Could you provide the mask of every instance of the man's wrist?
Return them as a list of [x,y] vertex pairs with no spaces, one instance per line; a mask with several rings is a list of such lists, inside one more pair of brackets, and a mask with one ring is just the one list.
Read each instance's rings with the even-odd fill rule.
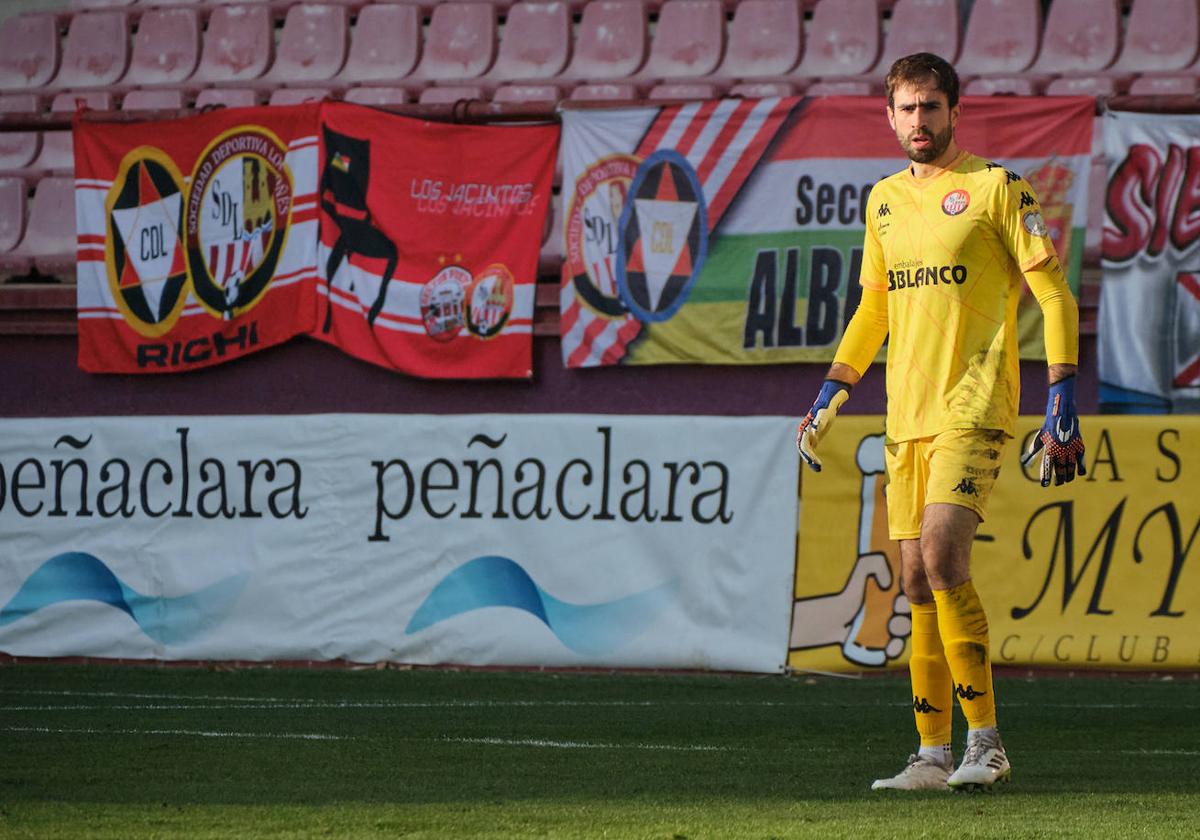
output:
[[1048,382],[1051,386],[1061,381],[1072,377],[1077,374],[1078,366],[1073,364],[1050,364],[1048,367]]

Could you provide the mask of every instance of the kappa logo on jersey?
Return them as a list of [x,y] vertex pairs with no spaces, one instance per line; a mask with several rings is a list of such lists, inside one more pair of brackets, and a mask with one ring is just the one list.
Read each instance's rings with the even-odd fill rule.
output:
[[469,271],[459,265],[449,265],[442,269],[422,287],[420,298],[420,309],[423,323],[428,335],[436,341],[447,342],[453,339],[460,333],[466,322],[465,303],[473,278]]
[[987,692],[977,691],[969,683],[965,689],[961,683],[956,685],[955,693],[958,698],[970,701],[986,695]]
[[1037,211],[1031,211],[1024,214],[1022,219],[1023,225],[1030,235],[1040,237],[1045,237],[1049,235],[1049,230],[1041,213]]
[[288,147],[265,128],[242,126],[222,134],[201,153],[191,177],[186,216],[187,261],[194,291],[201,304],[216,317],[231,319],[249,310],[260,300],[268,288],[283,249],[290,218],[293,190],[291,176],[285,162]]
[[1029,192],[1022,191],[1020,197],[1019,205],[1018,209],[1022,209],[1026,207],[1036,206],[1037,202]]
[[622,301],[639,320],[657,322],[668,320],[683,305],[705,261],[708,235],[707,210],[698,176],[688,160],[674,150],[664,149],[651,154],[641,166],[630,187],[631,198],[624,208],[619,223],[617,278]]
[[881,218],[892,215],[887,203],[882,203],[879,208],[877,212],[877,218]]
[[966,190],[960,189],[956,189],[944,196],[942,202],[942,209],[945,214],[951,216],[955,216],[960,214],[966,210],[970,202],[970,195]]
[[577,181],[575,194],[565,222],[565,262],[577,293],[584,303],[597,314],[611,318],[623,318],[628,313],[620,298],[616,274],[618,231],[617,225],[626,204],[630,184],[637,173],[639,159],[631,156],[616,155],[598,161],[584,172]]
[[486,339],[497,335],[507,323],[513,308],[515,280],[507,267],[501,264],[494,264],[488,266],[473,283],[469,293],[469,304],[466,311],[468,332],[480,338]]
[[980,492],[973,479],[965,476],[953,489],[954,492],[972,496],[979,496]]
[[140,335],[150,338],[162,336],[173,328],[184,306],[188,288],[187,267],[181,242],[183,234],[183,178],[169,157],[157,149],[142,147],[129,153],[123,161],[106,201],[107,230],[106,269],[114,299],[126,321]]
[[919,698],[914,695],[913,702],[913,708],[916,713],[925,714],[936,713],[940,713],[942,710],[934,706],[928,702],[927,698]]

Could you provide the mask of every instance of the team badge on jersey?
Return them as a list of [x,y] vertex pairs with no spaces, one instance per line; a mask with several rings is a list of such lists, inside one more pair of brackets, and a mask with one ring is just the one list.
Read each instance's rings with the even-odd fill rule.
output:
[[577,294],[584,304],[597,313],[608,318],[620,318],[628,314],[617,288],[617,225],[625,206],[630,184],[637,173],[639,158],[625,155],[615,155],[598,160],[577,179],[574,197],[565,220],[565,263]]
[[107,274],[114,298],[126,322],[140,335],[151,338],[160,336],[171,330],[179,316],[187,296],[188,283],[187,268],[181,241],[183,233],[183,178],[169,157],[157,149],[142,146],[129,153],[123,161],[107,199],[107,236],[110,246],[106,252]]
[[422,287],[420,298],[420,308],[423,324],[428,335],[436,341],[447,342],[459,335],[466,321],[465,300],[473,279],[469,271],[460,266],[450,265],[442,269]]
[[703,265],[707,246],[707,210],[698,176],[690,163],[675,150],[664,149],[651,154],[640,167],[630,187],[631,199],[623,210],[619,224],[619,255],[617,277],[621,298],[632,313],[641,321],[666,321],[683,305]]
[[970,197],[968,191],[961,189],[955,189],[942,198],[942,209],[945,214],[951,216],[955,216],[960,214],[966,210],[970,202]]
[[1031,211],[1024,214],[1022,219],[1023,225],[1029,234],[1033,236],[1042,237],[1048,236],[1049,232],[1047,225],[1040,211]]
[[191,178],[186,217],[187,260],[194,291],[201,304],[216,317],[231,319],[252,308],[266,292],[283,250],[292,206],[293,186],[285,161],[288,147],[264,128],[240,127],[221,135],[200,155]]
[[468,329],[471,334],[484,339],[490,338],[498,334],[508,321],[512,311],[514,298],[513,292],[515,281],[509,269],[501,264],[491,264],[475,280],[470,289],[468,306],[466,312]]

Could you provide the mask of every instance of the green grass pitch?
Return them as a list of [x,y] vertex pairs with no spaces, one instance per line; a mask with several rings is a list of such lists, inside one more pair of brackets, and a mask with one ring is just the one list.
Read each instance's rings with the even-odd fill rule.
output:
[[264,837],[831,838],[1123,838],[1200,837],[1200,682],[1192,674],[1163,678],[998,676],[1002,731],[1013,763],[1013,782],[993,795],[872,793],[871,779],[896,772],[915,745],[905,676],[866,678],[547,673],[502,671],[275,669],[221,670],[41,665],[0,666],[0,838]]

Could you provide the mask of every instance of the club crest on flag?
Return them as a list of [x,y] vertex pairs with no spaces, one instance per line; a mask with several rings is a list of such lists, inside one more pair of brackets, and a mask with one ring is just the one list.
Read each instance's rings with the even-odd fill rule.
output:
[[420,308],[423,325],[430,338],[440,342],[447,342],[453,339],[460,333],[466,322],[465,305],[467,294],[473,279],[469,271],[459,265],[449,265],[442,269],[422,287],[420,297]]
[[217,318],[232,319],[252,308],[266,292],[282,252],[289,223],[293,194],[292,179],[285,162],[288,147],[264,128],[242,126],[219,136],[199,157],[191,178],[186,217],[187,259],[194,291],[201,304]]
[[515,282],[512,274],[507,267],[501,264],[491,264],[474,281],[470,289],[469,305],[467,309],[467,328],[471,334],[483,339],[488,339],[498,334],[508,321],[513,309],[514,295],[513,291]]
[[708,236],[707,209],[697,172],[687,159],[673,149],[663,149],[653,153],[643,162],[630,186],[630,198],[626,203],[618,223],[617,282],[622,301],[639,320],[652,322],[667,321],[683,305],[705,260]]
[[618,233],[618,223],[625,207],[630,185],[637,172],[640,159],[626,155],[613,155],[599,160],[589,167],[577,181],[574,195],[565,220],[565,264],[580,300],[597,314],[611,318],[619,318],[628,314],[618,289],[616,272]]
[[105,255],[107,274],[113,297],[127,324],[142,336],[156,338],[170,331],[179,317],[187,296],[188,278],[181,240],[183,232],[183,178],[168,155],[152,147],[140,147],[131,151],[123,160],[106,200],[107,249]]

